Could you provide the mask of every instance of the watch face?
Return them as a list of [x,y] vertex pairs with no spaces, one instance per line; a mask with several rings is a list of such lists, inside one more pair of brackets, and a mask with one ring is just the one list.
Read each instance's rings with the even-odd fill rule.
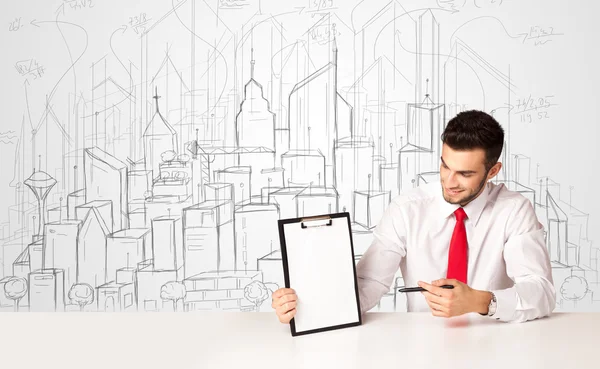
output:
[[488,315],[491,316],[496,312],[497,301],[495,296],[492,292],[492,298],[488,307]]

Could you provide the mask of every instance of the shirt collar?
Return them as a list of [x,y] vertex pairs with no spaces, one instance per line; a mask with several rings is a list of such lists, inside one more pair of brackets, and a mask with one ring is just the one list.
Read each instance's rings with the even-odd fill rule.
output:
[[[469,203],[463,208],[469,220],[472,222],[473,226],[476,226],[478,222],[489,197],[489,193],[491,189],[488,182],[480,195]],[[461,206],[457,204],[451,204],[446,201],[441,193],[442,189],[438,198],[440,205],[440,220],[441,222],[445,221],[448,217],[452,216],[454,212]]]

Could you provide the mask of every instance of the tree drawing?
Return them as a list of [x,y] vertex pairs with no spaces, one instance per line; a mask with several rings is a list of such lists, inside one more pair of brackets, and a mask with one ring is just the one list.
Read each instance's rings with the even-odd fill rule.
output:
[[566,278],[562,284],[560,290],[561,295],[564,300],[574,301],[575,305],[577,301],[582,300],[588,292],[588,283],[586,279],[578,276],[571,276]]
[[270,288],[264,283],[260,281],[255,280],[249,284],[244,288],[244,295],[247,300],[251,302],[254,306],[254,311],[258,312],[261,306],[265,300],[267,300],[278,287],[277,284],[272,283],[268,283],[268,285],[274,285]]
[[171,150],[170,150],[163,152],[161,155],[161,160],[166,163],[170,163],[171,162],[175,159],[177,154],[173,151]]
[[85,306],[93,303],[94,299],[94,290],[89,284],[81,283],[79,284],[74,284],[71,288],[68,295],[69,299],[80,307],[80,311],[83,311]]
[[172,282],[168,282],[161,287],[161,292],[160,297],[165,301],[173,301],[173,310],[177,313],[177,304],[179,300],[183,300],[186,297],[187,293],[185,285],[183,283],[175,281],[170,281]]
[[185,163],[189,162],[191,159],[189,155],[185,154],[180,154],[182,155],[178,155],[176,159],[178,161]]
[[19,307],[19,302],[27,293],[27,282],[24,278],[18,277],[10,277],[10,279],[5,283],[4,288],[4,292],[6,297],[14,301],[14,311],[18,313]]

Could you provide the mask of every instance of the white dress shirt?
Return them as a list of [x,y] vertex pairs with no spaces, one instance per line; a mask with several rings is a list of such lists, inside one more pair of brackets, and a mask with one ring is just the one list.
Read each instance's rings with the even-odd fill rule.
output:
[[[465,221],[468,244],[468,267],[467,284],[474,289],[494,292],[497,299],[497,309],[492,318],[502,321],[521,322],[549,315],[556,306],[556,293],[553,283],[549,258],[545,243],[544,228],[537,218],[530,201],[519,193],[508,190],[503,184],[497,185],[489,181],[482,193],[463,208],[468,217]],[[424,185],[394,198],[374,231],[374,240],[357,264],[357,274],[361,309],[363,313],[373,308],[390,289],[396,272],[400,268],[405,286],[416,287],[419,280],[429,283],[440,278],[446,278],[449,245],[456,221],[453,212],[460,206],[448,203],[443,198],[441,184],[437,182]],[[430,309],[422,293],[407,293],[407,311],[412,312],[428,312]]]

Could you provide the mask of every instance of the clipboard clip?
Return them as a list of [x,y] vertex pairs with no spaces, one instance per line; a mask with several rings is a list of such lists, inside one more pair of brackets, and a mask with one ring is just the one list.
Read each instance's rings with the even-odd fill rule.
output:
[[[302,218],[301,221],[301,228],[303,229],[320,227],[325,226],[331,226],[332,224],[332,220],[330,216],[315,216],[317,217],[312,217]],[[309,225],[305,225],[305,221],[307,223],[312,223]],[[324,224],[323,221],[327,221]]]

